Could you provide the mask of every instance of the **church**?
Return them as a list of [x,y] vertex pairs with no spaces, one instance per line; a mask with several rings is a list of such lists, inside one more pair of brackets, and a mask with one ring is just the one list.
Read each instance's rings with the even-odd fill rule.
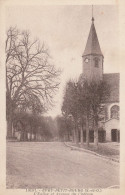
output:
[[[88,38],[84,52],[82,56],[83,64],[83,71],[79,78],[79,80],[85,79],[89,81],[91,80],[95,80],[99,81],[100,80],[104,80],[110,87],[110,95],[108,99],[104,104],[104,108],[105,112],[104,118],[99,124],[99,126],[103,134],[103,140],[100,141],[103,142],[118,142],[120,141],[119,112],[119,86],[120,74],[118,73],[104,73],[103,71],[104,61],[104,57],[102,52],[100,46],[94,23],[94,19],[92,16],[92,22]],[[99,136],[101,132],[99,130]]]

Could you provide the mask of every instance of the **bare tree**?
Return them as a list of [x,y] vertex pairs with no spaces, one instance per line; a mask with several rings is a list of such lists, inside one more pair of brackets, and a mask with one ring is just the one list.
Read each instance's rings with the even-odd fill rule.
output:
[[43,44],[41,47],[39,40],[33,40],[30,38],[30,34],[26,31],[21,32],[15,28],[11,28],[7,31],[6,48],[5,47],[6,55],[6,84],[7,106],[7,127],[8,137],[11,137],[12,123],[12,118],[14,111],[18,108],[23,108],[21,109],[28,108],[34,110],[34,111],[43,112],[43,109],[52,103],[53,96],[59,86],[59,82],[58,78],[60,74],[60,71],[55,69],[54,65],[50,65],[50,57],[48,51]]

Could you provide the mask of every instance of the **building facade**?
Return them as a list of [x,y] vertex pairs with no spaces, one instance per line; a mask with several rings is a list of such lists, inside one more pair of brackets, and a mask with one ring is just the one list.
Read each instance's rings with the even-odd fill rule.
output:
[[[90,81],[100,81],[102,80],[106,82],[110,87],[110,95],[108,99],[104,104],[104,108],[105,112],[104,120],[99,123],[99,127],[104,130],[103,131],[104,136],[103,141],[118,142],[120,141],[120,136],[119,117],[119,84],[120,74],[118,73],[111,73],[105,74],[103,71],[104,61],[104,57],[101,50],[96,31],[94,23],[94,19],[92,16],[92,22],[88,38],[84,52],[82,56],[83,62],[83,71],[81,75],[80,74],[80,79],[85,79],[89,82]],[[100,131],[99,134],[101,133]]]

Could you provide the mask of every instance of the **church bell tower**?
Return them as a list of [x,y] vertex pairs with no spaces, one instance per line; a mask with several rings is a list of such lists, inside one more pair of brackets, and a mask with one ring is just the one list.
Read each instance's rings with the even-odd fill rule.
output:
[[92,22],[88,38],[84,52],[82,56],[83,60],[83,72],[84,78],[88,81],[98,81],[102,80],[103,74],[103,60],[104,58],[102,53],[100,47],[96,31],[94,23],[94,19],[92,16]]

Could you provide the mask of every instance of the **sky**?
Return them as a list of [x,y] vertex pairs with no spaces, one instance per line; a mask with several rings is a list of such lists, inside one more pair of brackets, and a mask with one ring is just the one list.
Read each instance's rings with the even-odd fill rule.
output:
[[[41,42],[45,43],[49,49],[52,60],[56,68],[61,68],[62,72],[61,77],[61,82],[59,90],[57,94],[54,99],[56,103],[54,107],[48,112],[48,115],[55,116],[61,113],[61,106],[64,92],[64,88],[66,83],[69,79],[77,79],[82,72],[82,55],[84,51],[91,25],[92,9],[91,5],[59,5],[27,6],[20,6],[13,5],[6,7],[6,30],[11,26],[17,26],[18,29],[23,30],[28,30],[33,38],[39,38]],[[119,72],[119,16],[118,7],[114,5],[95,5],[93,13],[95,20],[95,26],[101,49],[104,56],[104,73],[112,73]]]

